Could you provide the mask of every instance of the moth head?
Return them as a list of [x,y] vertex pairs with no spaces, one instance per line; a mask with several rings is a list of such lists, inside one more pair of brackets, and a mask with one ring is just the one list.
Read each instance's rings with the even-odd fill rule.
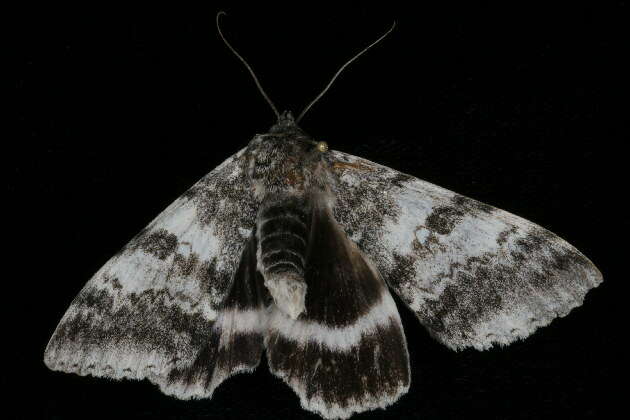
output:
[[328,152],[327,142],[314,140],[299,127],[290,112],[284,112],[276,124],[271,127],[268,133],[256,136],[248,145],[249,167],[249,174],[257,196],[261,198],[268,193],[291,192],[297,194],[305,193],[324,184],[322,177],[323,168],[326,164],[325,156]]
[[[283,136],[286,141],[296,141],[305,143],[305,152],[307,153],[311,151],[310,149],[315,150],[320,153],[324,153],[328,151],[328,144],[324,141],[315,141],[302,130],[298,125],[291,112],[292,111],[284,111],[278,118],[277,123],[272,126],[269,131],[269,134],[273,134]],[[315,146],[311,148],[307,146],[309,145]],[[316,153],[314,157],[319,157]]]
[[304,132],[299,128],[295,119],[291,111],[287,110],[278,115],[277,122],[270,128],[269,133],[274,134],[288,135],[290,134],[303,135],[305,136]]

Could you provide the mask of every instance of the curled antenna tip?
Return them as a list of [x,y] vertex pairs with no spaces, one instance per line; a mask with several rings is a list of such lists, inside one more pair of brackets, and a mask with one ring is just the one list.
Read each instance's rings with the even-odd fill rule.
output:
[[280,114],[275,106],[262,87],[256,75],[251,67],[247,62],[232,46],[227,40],[223,34],[220,27],[220,16],[227,15],[225,11],[219,10],[216,16],[216,25],[219,35],[225,44],[231,51],[245,66],[251,75],[254,80],[259,91],[264,98],[270,106],[278,119],[280,119]]
[[396,26],[396,21],[394,21],[391,27],[382,35],[377,39],[354,56],[344,64],[341,67],[335,74],[330,81],[322,91],[318,94],[314,100],[310,102],[300,114],[296,120],[297,123],[301,120],[314,104],[318,102],[325,94],[329,89],[336,79],[345,68],[351,63],[366,52],[372,47],[378,43],[382,40],[393,31]]

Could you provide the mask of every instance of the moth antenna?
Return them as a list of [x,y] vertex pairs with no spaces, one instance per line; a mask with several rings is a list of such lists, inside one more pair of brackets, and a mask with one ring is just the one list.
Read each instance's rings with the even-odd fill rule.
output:
[[233,53],[245,66],[253,78],[256,84],[259,91],[264,98],[270,106],[278,119],[280,119],[280,114],[274,104],[268,96],[262,87],[256,75],[251,67],[247,62],[232,46],[227,40],[221,31],[219,19],[221,15],[226,15],[227,13],[223,11],[219,11],[216,16],[216,22],[217,30],[220,36],[225,44]]
[[362,55],[392,32],[396,25],[396,22],[394,21],[390,29],[381,36],[376,40],[354,56],[343,65],[335,74],[327,85],[319,95],[310,103],[306,107],[297,118],[296,122],[299,122],[315,103],[317,103],[325,94],[329,89],[336,79],[345,68],[359,57]]

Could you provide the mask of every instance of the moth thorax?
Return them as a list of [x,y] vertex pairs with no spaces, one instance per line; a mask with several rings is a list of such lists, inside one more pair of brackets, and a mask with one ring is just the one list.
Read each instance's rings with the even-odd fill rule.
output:
[[263,205],[257,219],[257,228],[258,242],[257,259],[258,269],[263,276],[265,286],[273,298],[276,306],[287,315],[294,319],[305,311],[305,298],[307,289],[304,277],[305,257],[309,232],[310,219],[306,207],[301,200],[292,197],[280,200],[276,199]]

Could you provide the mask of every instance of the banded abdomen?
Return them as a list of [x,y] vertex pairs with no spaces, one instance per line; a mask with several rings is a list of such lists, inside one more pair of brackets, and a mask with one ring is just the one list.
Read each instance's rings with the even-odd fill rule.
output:
[[305,259],[310,229],[310,211],[304,201],[293,197],[271,201],[262,206],[257,219],[258,250],[257,257],[258,270],[262,273],[266,286],[278,307],[295,320],[304,310],[304,303],[306,291],[306,285],[304,281]]

